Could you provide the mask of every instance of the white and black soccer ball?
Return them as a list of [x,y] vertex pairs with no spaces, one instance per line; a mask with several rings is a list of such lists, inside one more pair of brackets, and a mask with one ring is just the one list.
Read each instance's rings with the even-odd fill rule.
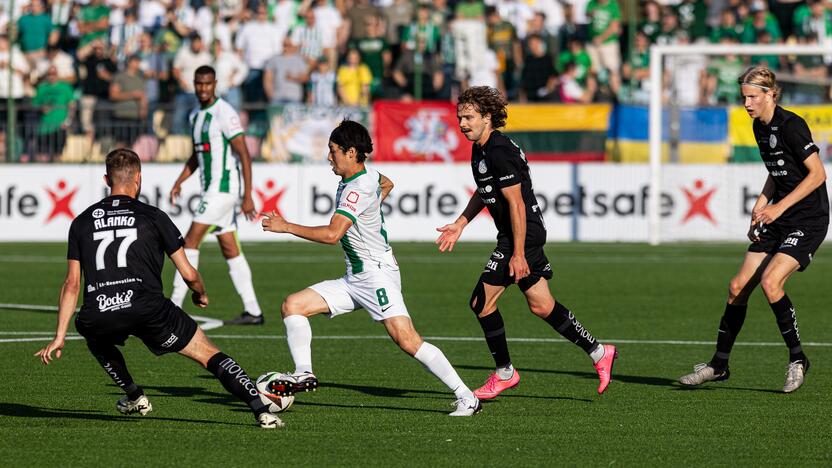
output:
[[290,408],[294,401],[294,396],[280,396],[271,393],[268,385],[270,381],[275,379],[281,373],[277,372],[268,372],[257,378],[256,387],[260,395],[261,400],[267,405],[268,409],[271,413],[278,413],[283,412]]

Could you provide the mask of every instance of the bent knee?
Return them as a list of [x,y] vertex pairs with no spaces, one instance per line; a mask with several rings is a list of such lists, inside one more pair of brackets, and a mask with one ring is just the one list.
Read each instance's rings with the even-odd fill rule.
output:
[[306,309],[304,301],[296,294],[291,294],[284,300],[281,306],[281,314],[283,318],[287,317],[291,315],[306,315]]
[[761,280],[761,286],[766,296],[770,299],[775,296],[779,296],[783,290],[781,282],[779,279],[770,277],[765,275]]
[[546,318],[552,311],[552,307],[547,307],[542,304],[531,304],[529,307],[530,311],[535,315],[541,318]]

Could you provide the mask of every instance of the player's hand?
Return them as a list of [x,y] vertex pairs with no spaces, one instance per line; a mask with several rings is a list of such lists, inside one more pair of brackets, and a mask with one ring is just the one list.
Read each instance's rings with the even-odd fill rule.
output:
[[249,221],[253,221],[257,218],[257,213],[254,202],[251,196],[249,195],[244,197],[241,208],[241,212],[245,217]]
[[777,203],[768,205],[757,211],[753,212],[753,222],[756,223],[771,224],[782,215],[783,211]]
[[60,337],[55,337],[51,343],[34,354],[34,355],[39,357],[44,365],[48,365],[53,360],[52,355],[54,350],[56,358],[60,359],[62,355],[62,350],[65,344],[64,338]]
[[193,292],[192,295],[192,301],[194,305],[200,308],[206,308],[209,302],[207,294],[203,293]]
[[512,256],[509,262],[509,275],[514,278],[514,282],[517,283],[522,279],[530,275],[530,270],[527,262],[524,256],[516,255],[512,255]]
[[169,195],[169,199],[171,204],[174,204],[180,195],[181,193],[181,185],[177,183],[172,187],[172,188]]
[[435,243],[439,245],[439,252],[452,251],[462,232],[462,227],[455,223],[451,223],[435,229],[441,233]]
[[262,213],[263,219],[261,223],[263,230],[273,232],[279,233],[283,233],[287,232],[288,223],[283,217],[276,213],[277,212],[272,211],[267,213]]

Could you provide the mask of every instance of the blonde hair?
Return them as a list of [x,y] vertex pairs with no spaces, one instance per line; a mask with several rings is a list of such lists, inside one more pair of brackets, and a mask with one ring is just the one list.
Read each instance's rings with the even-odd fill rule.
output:
[[775,102],[780,96],[781,90],[776,81],[775,73],[768,68],[763,66],[757,66],[747,69],[738,79],[738,84],[741,86],[745,85],[760,88],[767,92],[771,91]]

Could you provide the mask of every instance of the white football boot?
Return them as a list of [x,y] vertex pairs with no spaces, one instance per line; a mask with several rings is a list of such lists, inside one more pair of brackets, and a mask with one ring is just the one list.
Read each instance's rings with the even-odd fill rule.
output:
[[152,406],[148,399],[145,395],[141,395],[138,399],[131,401],[127,395],[117,401],[116,406],[117,411],[123,414],[128,414],[137,413],[144,415],[152,411]]

